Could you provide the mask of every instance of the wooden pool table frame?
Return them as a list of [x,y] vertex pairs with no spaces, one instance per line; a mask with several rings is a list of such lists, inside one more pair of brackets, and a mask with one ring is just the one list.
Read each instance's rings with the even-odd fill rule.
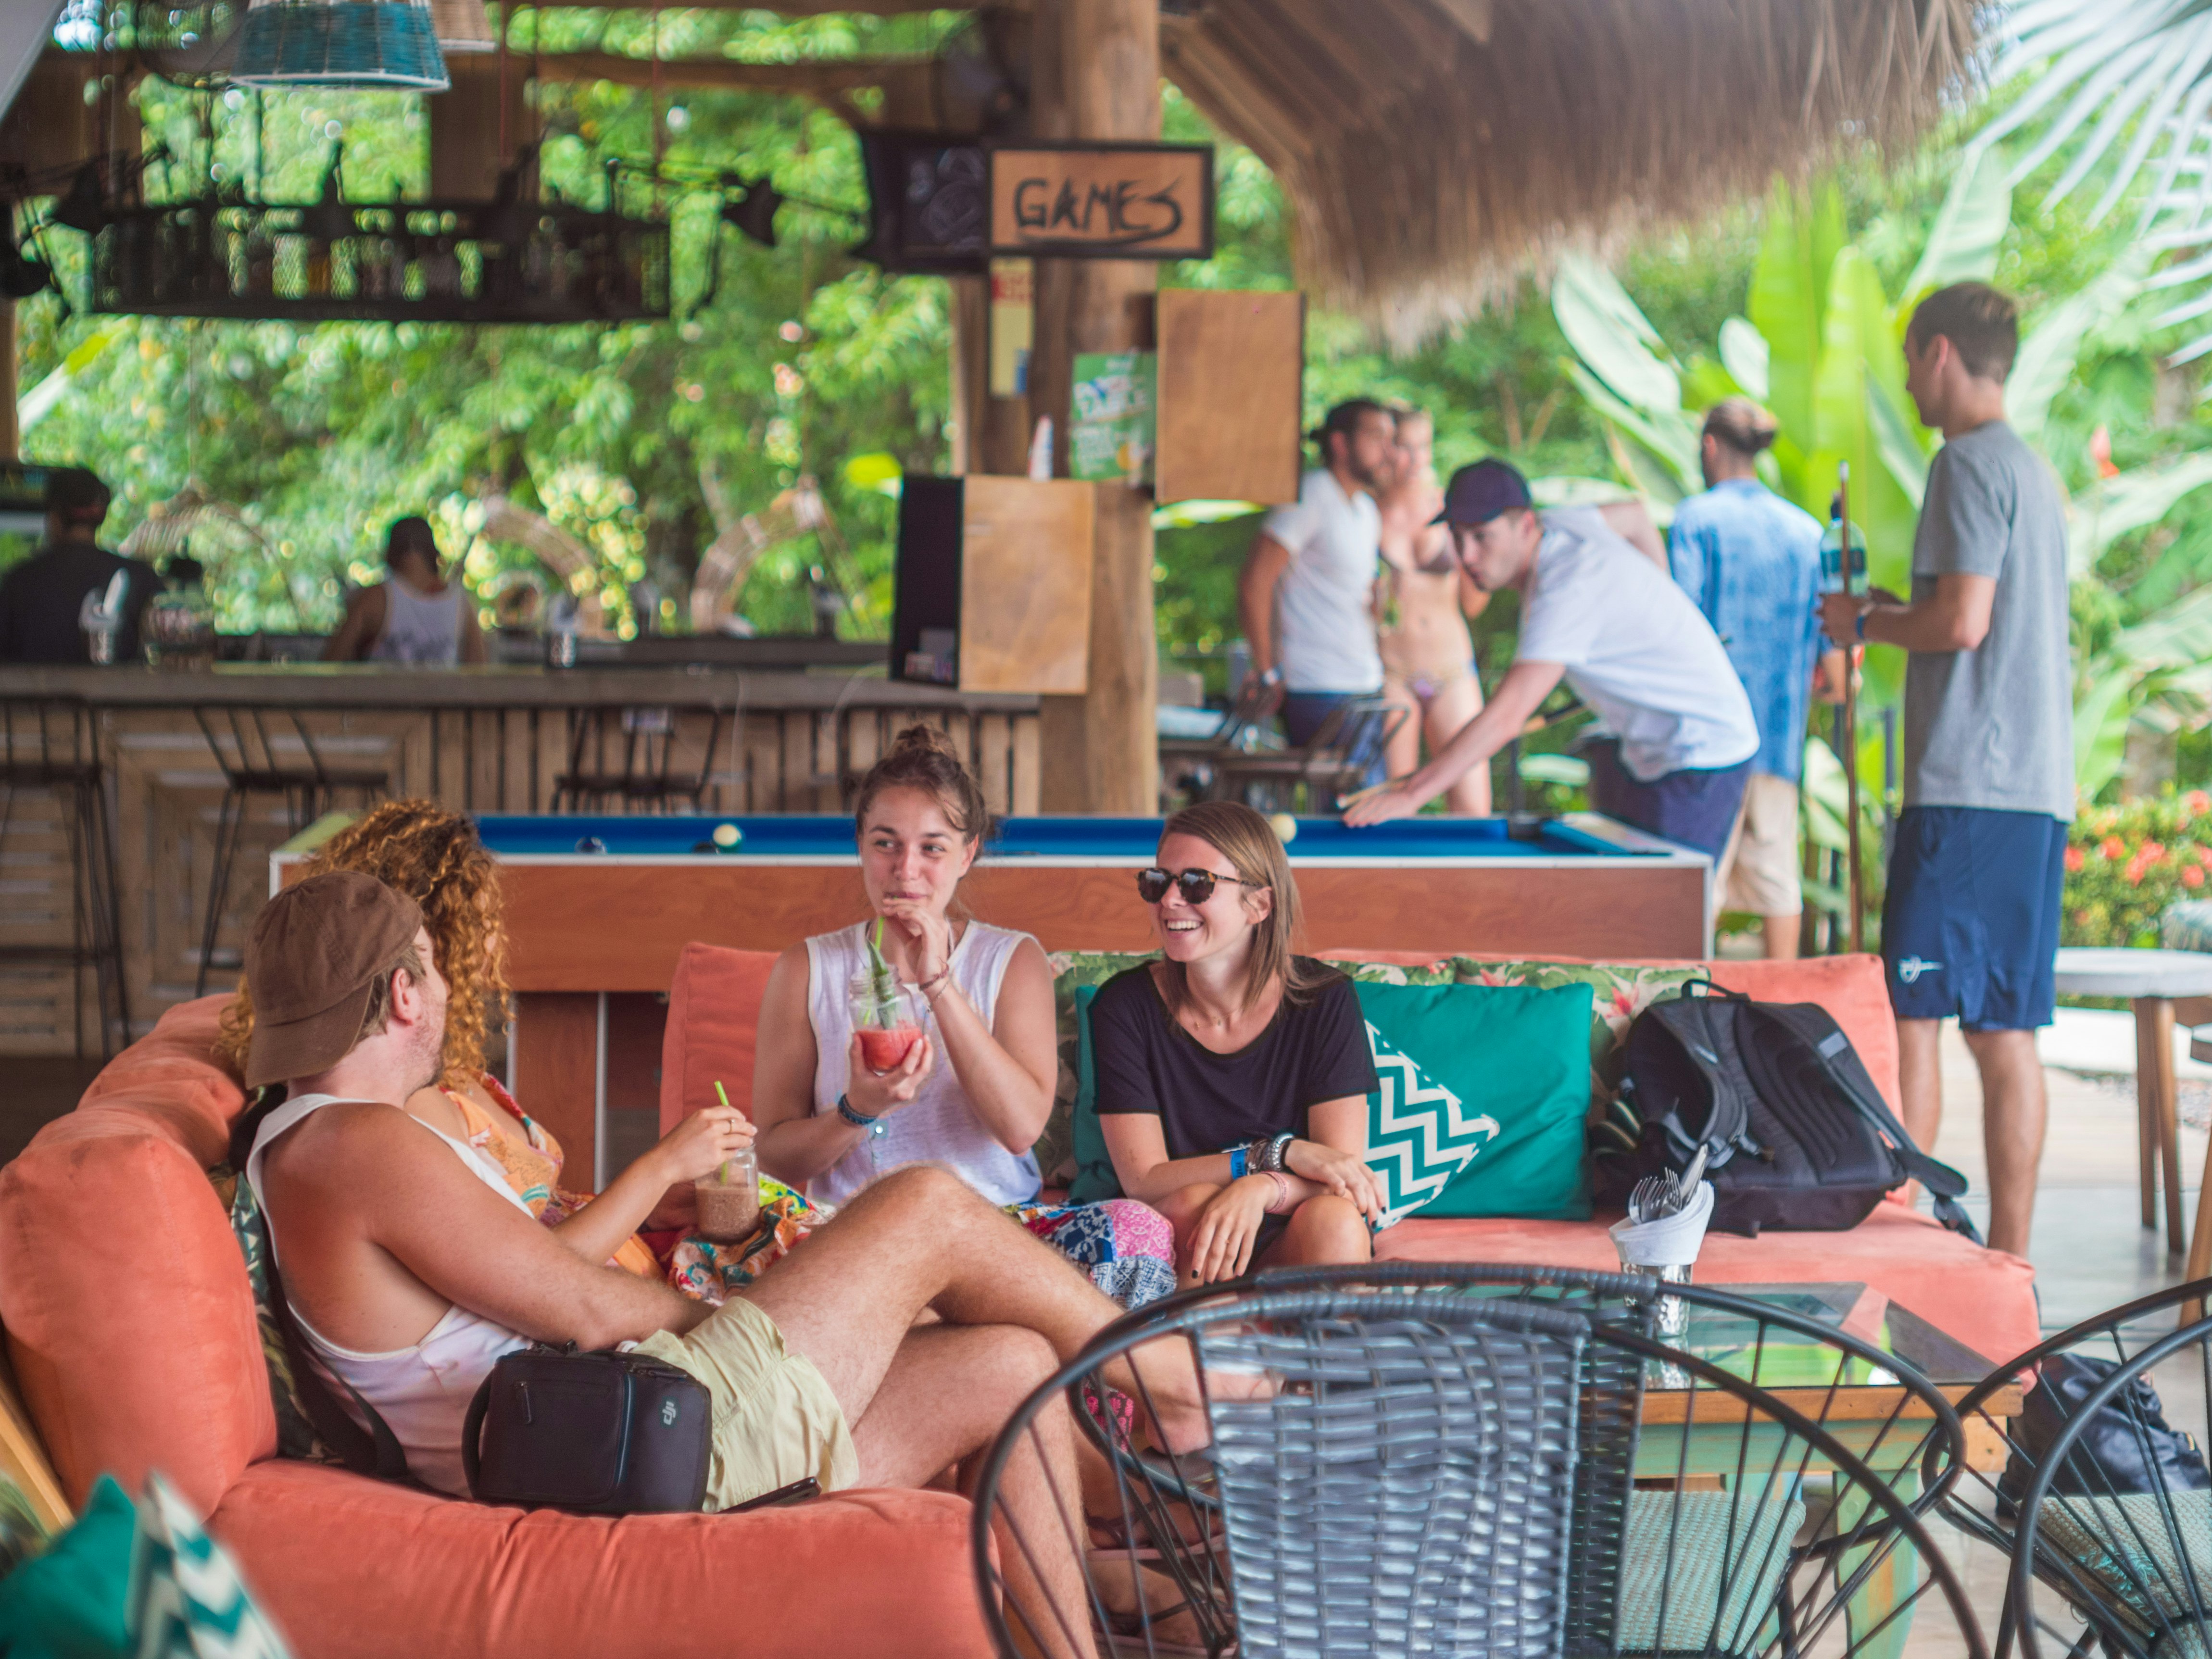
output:
[[[776,951],[860,919],[866,907],[855,855],[629,855],[615,853],[501,855],[510,981],[517,1000],[507,1074],[520,1100],[561,1138],[575,1162],[590,1145],[596,1181],[607,1179],[607,1111],[653,1106],[665,994],[684,945],[697,939],[739,949]],[[1594,814],[1571,814],[1567,824],[1621,848],[1622,856],[1525,854],[1373,861],[1292,857],[1306,922],[1304,948],[1317,953],[1399,951],[1607,960],[1701,958],[1710,954],[1707,859]],[[980,860],[961,891],[976,917],[1034,933],[1048,951],[1146,951],[1154,947],[1149,913],[1133,891],[1133,861],[1123,857],[1012,855]],[[271,860],[272,892],[308,855],[280,849]]]

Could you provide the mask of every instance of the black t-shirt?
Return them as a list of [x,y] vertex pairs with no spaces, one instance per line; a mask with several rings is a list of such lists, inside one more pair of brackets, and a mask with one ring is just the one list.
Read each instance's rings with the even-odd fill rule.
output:
[[[1117,975],[1097,991],[1090,1014],[1098,1113],[1158,1115],[1170,1158],[1203,1156],[1285,1130],[1308,1139],[1308,1110],[1315,1103],[1373,1092],[1377,1082],[1362,1014],[1351,981],[1334,974],[1300,1005],[1285,999],[1267,1027],[1246,1048],[1226,1055],[1208,1050],[1176,1022],[1158,994],[1148,963]],[[1309,971],[1330,971],[1308,961]]]
[[88,542],[66,542],[46,546],[0,577],[0,661],[61,665],[88,663],[89,655],[78,617],[86,594],[104,592],[118,571],[130,572],[122,627],[116,640],[118,663],[136,662],[140,653],[139,620],[161,580],[151,565],[110,552]]

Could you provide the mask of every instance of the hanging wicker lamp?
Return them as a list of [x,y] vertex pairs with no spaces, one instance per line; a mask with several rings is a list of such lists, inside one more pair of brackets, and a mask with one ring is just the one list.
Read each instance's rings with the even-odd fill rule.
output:
[[450,86],[431,9],[423,0],[254,0],[239,27],[230,76],[234,84],[254,86],[327,85],[441,92]]

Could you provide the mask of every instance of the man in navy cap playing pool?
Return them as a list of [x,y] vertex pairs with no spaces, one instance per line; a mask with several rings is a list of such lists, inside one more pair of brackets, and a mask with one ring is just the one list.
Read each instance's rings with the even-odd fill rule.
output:
[[1486,592],[1512,587],[1522,594],[1516,658],[1486,706],[1424,767],[1354,802],[1344,817],[1354,827],[1410,815],[1511,742],[1562,678],[1599,720],[1581,749],[1590,764],[1589,799],[1596,811],[1719,860],[1730,837],[1760,739],[1747,696],[1711,625],[1664,569],[1615,531],[1596,507],[1535,511],[1525,477],[1510,465],[1491,459],[1462,469],[1452,477],[1438,521],[1449,526],[1455,554],[1473,581]]

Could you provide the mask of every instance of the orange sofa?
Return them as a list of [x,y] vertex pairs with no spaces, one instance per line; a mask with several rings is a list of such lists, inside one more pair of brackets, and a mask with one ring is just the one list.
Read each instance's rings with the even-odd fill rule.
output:
[[0,1319],[25,1401],[73,1504],[104,1471],[133,1489],[157,1468],[203,1510],[301,1659],[408,1654],[410,1659],[714,1659],[776,1652],[969,1659],[988,1650],[969,1560],[969,1505],[939,1492],[856,1491],[757,1515],[593,1518],[483,1506],[275,1456],[276,1425],[243,1259],[204,1170],[224,1158],[229,1122],[244,1105],[238,1083],[210,1058],[221,997],[179,1006],[99,1075],[74,1113],[47,1126],[0,1175]]
[[[1756,1239],[1709,1234],[1696,1273],[1708,1285],[1856,1280],[1890,1297],[1996,1363],[2033,1346],[2041,1339],[2032,1267],[2024,1259],[1977,1246],[1901,1203],[1887,1203],[1849,1232],[1769,1232]],[[682,955],[672,989],[663,1056],[660,1118],[663,1133],[711,1096],[714,1079],[726,1079],[739,1105],[749,1105],[757,1016],[774,954],[693,944]],[[1838,1020],[1893,1109],[1899,1102],[1897,1036],[1879,957],[1855,955],[1785,962],[1638,963],[1623,967],[1703,968],[1717,984],[1766,1001],[1818,1003]],[[1618,1259],[1605,1230],[1613,1215],[1587,1222],[1425,1218],[1415,1215],[1378,1237],[1381,1259],[1518,1263],[1617,1269]],[[1427,953],[1337,953],[1334,960],[1417,966],[1436,960]]]

